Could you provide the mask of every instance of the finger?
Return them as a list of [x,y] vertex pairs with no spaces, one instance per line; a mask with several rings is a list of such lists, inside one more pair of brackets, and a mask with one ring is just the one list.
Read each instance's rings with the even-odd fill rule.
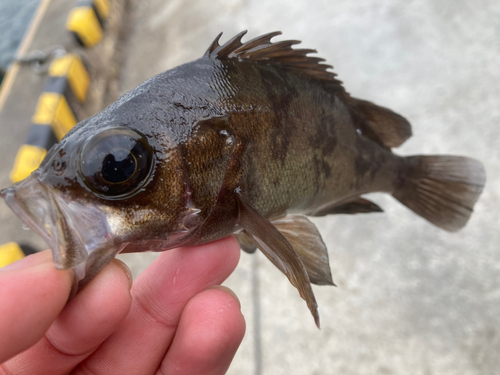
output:
[[115,260],[107,266],[80,292],[69,302],[54,322],[43,338],[33,347],[6,362],[5,367],[13,374],[26,374],[51,375],[68,373],[79,363],[93,352],[121,323],[125,318],[129,310],[131,302],[130,290],[131,284],[131,274],[122,262]]
[[225,374],[243,338],[245,331],[245,321],[240,309],[239,302],[236,297],[228,288],[220,287],[225,289],[209,289],[197,295],[190,300],[183,311],[179,325],[171,346],[157,374],[171,374],[176,373],[198,375],[214,375]]
[[172,340],[184,306],[193,296],[213,285],[219,284],[229,276],[236,266],[239,258],[239,244],[231,237],[202,246],[170,250],[162,254],[134,283],[132,290],[133,301],[130,313],[118,331],[114,334],[88,359],[74,372],[78,374],[104,374],[108,375],[119,374],[151,374],[157,370]]
[[67,301],[69,296],[73,280],[71,272],[56,270],[52,261],[51,251],[47,250],[27,257],[0,270],[0,363],[35,344],[43,335],[63,308]]

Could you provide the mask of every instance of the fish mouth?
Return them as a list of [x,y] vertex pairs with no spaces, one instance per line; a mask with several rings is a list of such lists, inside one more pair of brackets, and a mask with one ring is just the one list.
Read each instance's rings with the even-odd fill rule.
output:
[[38,180],[35,174],[9,188],[0,191],[0,197],[4,198],[7,204],[17,216],[43,239],[52,250],[55,267],[59,269],[74,269],[78,280],[84,279],[87,260],[95,252],[105,249],[109,252],[119,252],[115,245],[112,234],[104,213],[95,206],[74,201],[48,187]]

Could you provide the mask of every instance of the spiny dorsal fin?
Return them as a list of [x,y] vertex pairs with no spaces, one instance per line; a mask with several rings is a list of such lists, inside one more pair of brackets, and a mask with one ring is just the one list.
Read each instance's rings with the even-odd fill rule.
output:
[[206,52],[205,56],[214,59],[222,60],[229,59],[260,61],[282,65],[294,72],[317,80],[327,85],[328,89],[335,91],[349,106],[353,116],[364,136],[387,148],[400,146],[403,142],[411,136],[411,127],[408,121],[403,117],[386,108],[378,106],[370,102],[351,97],[342,86],[342,82],[336,79],[336,74],[327,70],[333,66],[322,64],[325,59],[307,56],[310,53],[317,53],[312,49],[293,49],[292,46],[301,42],[296,40],[283,41],[272,43],[270,39],[282,33],[278,31],[266,34],[244,43],[241,38],[248,32],[244,31],[235,36],[223,45],[218,44],[222,33],[218,35]]
[[272,32],[253,39],[244,43],[240,40],[248,31],[243,31],[221,46],[219,42],[222,33],[218,35],[206,52],[205,56],[215,59],[221,60],[234,58],[242,60],[265,61],[283,65],[297,73],[302,74],[321,81],[331,86],[334,90],[338,91],[345,92],[341,82],[335,78],[336,74],[327,70],[333,66],[320,63],[326,60],[321,58],[306,56],[310,53],[316,53],[316,50],[310,49],[293,49],[292,46],[302,42],[295,40],[283,41],[272,43],[271,40],[275,36],[283,34],[280,31]]

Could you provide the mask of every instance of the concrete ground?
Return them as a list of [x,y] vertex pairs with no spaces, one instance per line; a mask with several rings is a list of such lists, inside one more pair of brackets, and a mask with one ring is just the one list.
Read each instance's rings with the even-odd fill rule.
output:
[[[85,103],[74,107],[76,119],[80,121],[100,111],[110,92],[115,91],[110,83],[116,70],[114,65],[115,47],[119,38],[121,20],[124,12],[124,3],[117,1],[112,2],[112,13],[107,23],[106,32],[101,42],[92,49],[82,49],[67,30],[65,26],[68,15],[75,4],[64,0],[43,0],[38,10],[41,14],[39,25],[31,38],[25,34],[23,41],[30,40],[26,45],[26,52],[38,50],[49,50],[54,46],[59,46],[70,52],[79,53],[88,65],[91,83]],[[9,177],[18,149],[26,139],[40,94],[44,89],[47,78],[46,74],[38,74],[33,71],[29,64],[22,64],[11,68],[2,83],[0,99],[0,188],[8,187],[11,183]],[[34,232],[21,230],[21,222],[2,201],[0,205],[0,245],[12,241],[40,250],[46,248],[45,244]]]
[[[270,31],[283,30],[282,39],[301,39],[305,48],[314,48],[333,65],[349,92],[356,96],[377,102],[406,116],[413,124],[414,136],[398,150],[399,154],[458,154],[477,158],[485,164],[488,177],[486,188],[467,227],[458,233],[446,233],[432,226],[389,197],[377,193],[371,197],[386,211],[379,215],[338,216],[315,220],[329,248],[333,276],[339,288],[315,287],[322,321],[322,330],[317,330],[303,302],[284,276],[261,255],[254,256],[243,254],[239,267],[226,283],[240,296],[248,323],[247,335],[228,373],[237,374],[490,374],[500,373],[500,177],[499,173],[500,151],[500,86],[499,3],[494,1],[471,2],[446,0],[400,1],[285,1],[229,0],[214,2],[195,0],[135,0],[120,82],[120,91],[125,92],[157,73],[201,56],[215,36],[223,30],[225,41],[241,30],[249,29],[248,39]],[[127,259],[138,262],[135,273],[150,260],[141,255],[129,255]]]
[[[215,36],[223,30],[223,41],[245,29],[249,30],[248,39],[275,30],[283,31],[282,39],[300,39],[303,47],[316,49],[335,69],[347,89],[355,96],[374,101],[406,116],[413,124],[414,136],[396,151],[400,154],[458,154],[477,158],[484,163],[488,177],[486,188],[467,227],[458,233],[450,234],[433,227],[388,196],[376,194],[371,197],[385,210],[385,214],[329,217],[315,220],[328,246],[333,276],[339,288],[315,287],[323,328],[318,331],[304,303],[284,276],[260,254],[254,256],[243,254],[239,267],[226,283],[240,296],[248,325],[247,335],[230,369],[229,374],[500,374],[500,126],[500,44],[500,3],[493,1],[470,2],[461,0],[381,1],[289,1],[228,0],[216,2],[196,0],[133,0],[132,17],[121,71],[120,90],[126,92],[153,75],[201,56]],[[142,254],[127,256],[137,274],[150,260]]]
[[[408,1],[386,0],[291,1],[223,0],[216,2],[196,0],[130,0],[132,11],[125,43],[120,50],[122,65],[117,85],[119,92],[124,93],[155,74],[201,56],[218,33],[224,30],[224,41],[243,29],[249,29],[248,39],[270,31],[283,30],[282,39],[301,39],[305,48],[314,48],[332,65],[351,94],[391,108],[407,117],[413,124],[414,136],[396,151],[401,155],[420,154],[458,154],[479,159],[485,164],[488,182],[468,227],[457,233],[446,233],[430,225],[388,196],[375,194],[370,197],[386,211],[382,214],[329,217],[315,220],[329,249],[333,277],[338,287],[314,287],[320,308],[323,329],[317,330],[304,303],[285,277],[261,255],[242,254],[240,265],[226,283],[239,295],[248,325],[246,336],[228,374],[385,374],[490,375],[500,373],[500,129],[500,44],[500,5],[497,1],[433,0]],[[154,258],[155,254],[130,254],[123,257],[137,275]],[[1,122],[0,148],[3,155],[7,131]],[[0,220],[11,228],[12,218],[2,208]],[[0,242],[7,242],[10,232],[4,230]]]

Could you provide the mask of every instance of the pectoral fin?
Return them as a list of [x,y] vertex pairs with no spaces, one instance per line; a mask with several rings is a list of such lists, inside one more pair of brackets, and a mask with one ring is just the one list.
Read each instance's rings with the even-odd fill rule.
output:
[[281,219],[271,222],[294,248],[298,254],[307,271],[310,281],[315,284],[320,285],[335,285],[332,279],[327,249],[315,225],[304,216],[300,215],[289,215]]
[[260,214],[238,194],[237,198],[239,207],[239,221],[249,238],[256,243],[259,248],[273,264],[277,266],[288,278],[291,283],[297,288],[301,296],[306,302],[314,318],[316,325],[320,326],[316,300],[311,285],[306,269],[299,256],[287,239],[282,235],[272,223]]

